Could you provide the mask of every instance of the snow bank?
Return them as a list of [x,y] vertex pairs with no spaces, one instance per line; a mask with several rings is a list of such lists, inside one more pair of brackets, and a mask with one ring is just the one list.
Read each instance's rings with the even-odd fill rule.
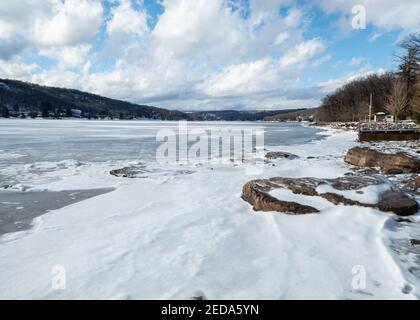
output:
[[[373,209],[327,205],[324,201],[313,199],[322,211],[318,215],[291,216],[275,213],[256,213],[240,198],[242,186],[249,180],[276,176],[333,178],[348,172],[348,168],[341,157],[354,143],[355,134],[340,132],[320,141],[304,145],[278,147],[278,150],[299,154],[301,159],[277,161],[274,166],[267,166],[263,174],[258,176],[246,176],[244,168],[231,166],[212,168],[208,166],[194,167],[195,173],[187,175],[159,175],[143,179],[128,179],[111,177],[104,166],[80,166],[60,181],[44,185],[51,189],[63,187],[60,183],[83,186],[97,183],[102,185],[112,184],[118,190],[49,213],[37,219],[33,230],[4,236],[0,240],[0,298],[75,299],[190,299],[199,289],[210,299],[414,299],[417,290],[403,293],[407,280],[383,243],[383,226],[392,216]],[[55,265],[65,267],[66,290],[53,290],[51,285]],[[362,266],[366,274],[366,288],[353,287],[355,266]],[[283,192],[282,196],[291,199],[292,195]]]

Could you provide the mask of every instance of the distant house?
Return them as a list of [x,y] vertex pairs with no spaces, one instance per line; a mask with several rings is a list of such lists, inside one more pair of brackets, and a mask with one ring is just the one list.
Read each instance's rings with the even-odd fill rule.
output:
[[392,115],[386,115],[385,118],[385,122],[389,123],[393,123],[394,121],[394,116]]
[[374,116],[374,121],[377,122],[384,122],[386,118],[386,114],[383,112],[377,112]]
[[81,110],[77,109],[71,109],[72,117],[79,118],[81,118],[82,112]]

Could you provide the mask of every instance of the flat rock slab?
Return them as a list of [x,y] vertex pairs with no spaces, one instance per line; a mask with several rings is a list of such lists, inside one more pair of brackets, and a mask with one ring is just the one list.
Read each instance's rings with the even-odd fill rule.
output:
[[[287,189],[296,194],[301,194],[307,196],[318,196],[323,198],[336,205],[343,205],[358,206],[376,208],[382,211],[389,212],[393,212],[401,216],[406,216],[415,214],[419,208],[418,203],[411,197],[395,186],[387,179],[381,176],[347,176],[334,179],[300,178],[289,178],[277,177],[269,179],[251,181],[244,185],[242,195],[242,199],[246,201],[252,205],[255,211],[260,211],[269,212],[273,211],[296,215],[301,214],[317,213],[320,211],[313,207],[294,202],[277,199],[268,193],[275,189]],[[377,203],[366,203],[345,197],[340,191],[344,191],[353,190],[360,194],[364,193],[361,189],[369,186],[385,184],[387,188],[378,188],[383,191],[379,192]],[[321,193],[317,191],[318,187],[326,184],[338,192],[327,192]]]
[[170,170],[152,169],[148,168],[144,165],[140,165],[136,166],[126,167],[119,169],[111,170],[110,173],[112,175],[119,178],[142,179],[148,178],[152,175],[172,176],[183,175],[187,175],[195,173],[195,171],[189,170]]
[[345,162],[346,162],[355,166],[362,167],[379,168],[384,173],[391,174],[412,173],[416,173],[420,172],[420,159],[414,157],[402,152],[391,154],[384,153],[365,147],[356,147],[351,149],[350,149],[345,157]]
[[137,178],[146,173],[147,173],[147,170],[144,168],[146,167],[125,167],[123,168],[110,171],[110,174],[116,177],[131,178]]
[[292,160],[297,159],[300,157],[298,156],[290,153],[278,151],[270,151],[265,154],[266,159],[268,159],[272,160],[279,159],[285,159]]

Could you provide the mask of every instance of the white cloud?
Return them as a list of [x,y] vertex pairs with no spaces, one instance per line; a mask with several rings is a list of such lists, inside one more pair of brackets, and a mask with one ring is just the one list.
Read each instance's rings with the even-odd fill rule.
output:
[[42,84],[48,86],[60,87],[65,88],[82,89],[84,88],[83,83],[89,79],[78,73],[71,71],[54,69],[52,70],[46,70],[40,73],[32,74],[29,79],[32,82]]
[[246,94],[250,94],[269,89],[278,86],[279,76],[278,68],[275,62],[267,58],[259,60],[230,66],[221,72],[212,76],[200,85],[201,90],[209,96],[220,96]]
[[232,13],[222,0],[174,0],[176,1],[165,0],[163,3],[165,7],[165,12],[160,18],[156,27],[153,32],[153,42],[154,50],[173,56],[174,59],[200,61],[210,60],[214,62],[218,62],[237,59],[244,53],[244,48],[247,40],[242,37],[245,25],[243,21],[236,13]]
[[[194,109],[266,109],[316,106],[322,94],[329,92],[352,77],[370,71],[368,64],[356,57],[349,63],[360,70],[322,83],[322,87],[311,90],[295,90],[304,81],[310,81],[309,76],[304,73],[307,67],[314,68],[334,58],[326,51],[327,39],[307,37],[310,18],[307,6],[297,6],[293,0],[251,0],[249,4],[249,14],[245,19],[242,15],[246,6],[240,1],[238,10],[232,8],[231,2],[227,0],[161,0],[164,11],[152,30],[148,25],[148,14],[142,0],[112,0],[110,10],[104,10],[100,0],[20,0],[0,3],[0,60],[0,77],[12,77],[54,86],[76,88],[116,98],[171,108]],[[24,64],[25,58],[31,55],[45,56],[57,62],[51,69],[42,69],[33,64]],[[320,4],[327,12],[351,14],[351,9],[346,1],[339,0],[334,5],[322,0]],[[372,12],[371,22],[384,27],[388,18]],[[368,12],[374,8],[384,13],[391,5],[379,8],[373,5],[373,1],[368,1]],[[387,28],[396,28],[388,23]],[[341,20],[348,22],[348,16]]]
[[[253,25],[255,19],[242,19],[237,11],[233,11],[227,6],[225,1],[183,0],[163,1],[165,9],[154,30],[150,30],[139,39],[131,36],[117,55],[117,60],[114,70],[93,74],[85,84],[88,89],[101,94],[174,108],[218,108],[222,105],[255,107],[261,103],[257,97],[268,91],[274,92],[296,84],[298,72],[312,58],[324,50],[324,44],[320,39],[304,40],[300,29],[296,29],[300,15],[297,10],[290,10],[284,18],[272,13],[266,14],[271,17],[264,25],[256,30]],[[121,2],[120,6],[114,9],[108,27],[113,24],[117,12],[133,11],[133,7]],[[261,2],[256,14],[264,12],[268,7]],[[294,62],[299,69],[289,70]],[[280,1],[273,7],[280,9]],[[137,10],[138,14],[147,15]],[[266,102],[276,100],[272,98]]]
[[87,42],[95,36],[101,24],[103,10],[101,4],[98,0],[71,0],[61,1],[57,0],[53,2],[50,14],[36,18],[33,28],[33,33],[32,37],[34,42],[46,45],[73,46]]
[[327,55],[324,55],[318,59],[313,62],[312,65],[312,66],[316,68],[317,67],[318,67],[323,64],[331,60],[332,58],[333,57],[329,54],[325,54]]
[[319,84],[320,90],[322,93],[327,94],[333,92],[342,86],[351,81],[360,78],[365,77],[374,73],[381,74],[385,72],[382,68],[376,69],[378,70],[373,70],[367,67],[363,67],[356,71],[349,72],[338,78],[330,79]]
[[143,11],[137,11],[133,9],[132,5],[130,0],[118,0],[119,5],[112,9],[112,17],[107,25],[107,32],[110,37],[118,37],[126,35],[133,34],[139,36],[143,36],[149,31],[147,23],[147,17]]
[[[352,17],[352,8],[356,5],[361,5],[365,7],[366,11],[367,23],[373,25],[386,31],[397,30],[402,30],[405,32],[412,32],[419,29],[420,3],[418,0],[401,0],[397,1],[381,0],[318,0],[313,2],[325,9],[327,13],[339,12],[348,17]],[[348,25],[351,26],[351,19],[346,19]]]
[[53,48],[55,49],[50,48],[41,50],[39,54],[43,56],[55,59],[58,63],[57,62],[57,67],[61,69],[72,68],[82,66],[87,62],[91,48],[91,45],[87,44],[84,44],[73,47]]
[[310,39],[312,40],[305,41],[299,44],[295,47],[288,51],[280,60],[280,64],[283,68],[290,67],[298,67],[302,63],[320,53],[325,50],[325,45],[321,40],[317,39]]
[[367,63],[368,61],[369,60],[364,57],[353,57],[348,64],[350,66],[358,66],[364,63]]
[[2,47],[0,51],[0,58],[9,59],[18,54],[24,49],[28,47],[40,48],[59,47],[64,47],[75,46],[89,42],[97,33],[102,22],[103,9],[100,0],[45,0],[41,1],[29,0],[21,0],[17,1],[0,1],[0,43],[2,43]]
[[0,77],[4,78],[8,78],[12,79],[17,78],[30,78],[33,73],[38,66],[35,64],[25,64],[13,62],[9,62],[1,61],[0,59]]

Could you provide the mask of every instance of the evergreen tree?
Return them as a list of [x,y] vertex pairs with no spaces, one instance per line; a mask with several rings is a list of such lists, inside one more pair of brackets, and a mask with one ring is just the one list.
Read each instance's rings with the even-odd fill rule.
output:
[[50,114],[50,110],[52,110],[52,106],[50,102],[49,101],[45,101],[41,103],[40,107],[43,119],[44,118],[49,118]]
[[8,108],[5,106],[1,104],[0,105],[0,112],[1,116],[5,118],[9,118],[10,117],[10,113]]
[[72,108],[68,107],[66,109],[66,117],[69,118],[73,116],[72,113],[71,109]]

